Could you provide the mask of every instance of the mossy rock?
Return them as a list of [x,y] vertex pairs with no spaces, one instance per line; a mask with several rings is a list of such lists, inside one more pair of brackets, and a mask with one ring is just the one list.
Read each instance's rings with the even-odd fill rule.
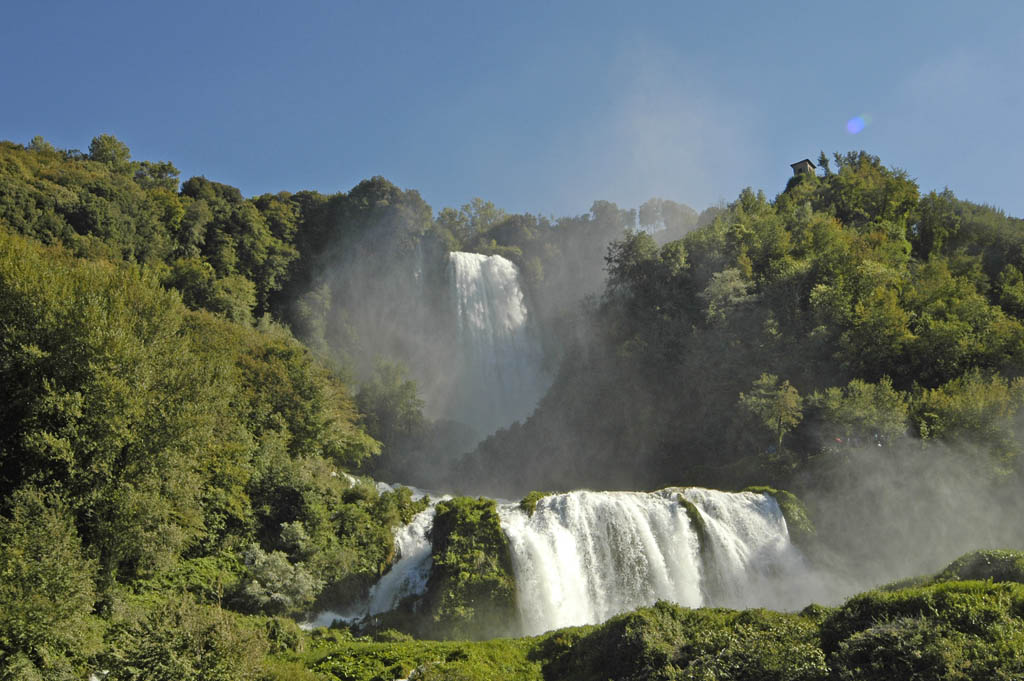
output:
[[528,516],[532,516],[536,508],[537,503],[543,498],[555,494],[554,492],[531,491],[519,502],[519,506]]
[[681,493],[677,497],[679,503],[685,510],[698,537],[699,546],[702,554],[707,550],[710,550],[711,544],[708,537],[706,522],[696,505],[689,501]]
[[749,486],[742,491],[766,494],[772,496],[778,504],[786,522],[791,541],[802,548],[808,548],[817,537],[816,529],[810,518],[805,505],[796,495],[784,490],[780,490],[766,486]]
[[520,629],[515,583],[508,540],[501,527],[496,503],[493,499],[459,497],[439,503],[431,533],[433,565],[425,599],[434,627],[434,634],[447,638],[480,639],[517,634]]

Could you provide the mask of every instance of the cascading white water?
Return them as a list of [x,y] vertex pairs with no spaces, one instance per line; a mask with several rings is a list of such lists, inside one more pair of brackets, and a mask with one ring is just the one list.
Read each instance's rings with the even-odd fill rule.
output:
[[467,424],[485,435],[529,416],[548,384],[541,367],[542,356],[539,344],[529,327],[528,312],[515,265],[503,257],[461,252],[449,253],[449,278],[452,283],[457,325],[457,353],[454,383],[457,387],[447,409],[452,419]]
[[754,607],[767,607],[780,610],[794,609],[826,595],[816,576],[810,573],[803,556],[790,541],[786,522],[776,500],[770,495],[750,492],[733,493],[697,488],[687,488],[680,491],[684,497],[698,508],[704,521],[706,535],[709,545],[705,553],[703,589],[706,604],[739,609]]
[[676,501],[652,494],[624,492],[602,493],[581,491],[546,497],[539,501],[531,518],[515,505],[501,508],[502,523],[509,540],[517,586],[519,607],[525,633],[534,634],[559,627],[599,622],[618,613],[666,598],[692,607],[700,604],[700,550],[696,533],[692,531],[684,508]]
[[399,530],[395,536],[395,546],[399,559],[391,568],[370,590],[368,612],[371,616],[389,611],[397,607],[403,598],[413,595],[419,595],[425,592],[432,564],[431,547],[429,536],[435,513],[433,505],[414,516],[411,522]]
[[393,491],[398,487],[406,487],[411,491],[414,501],[427,497],[430,503],[429,507],[414,516],[410,522],[395,533],[394,544],[398,559],[370,590],[367,611],[371,616],[387,612],[398,606],[403,599],[410,596],[421,595],[425,592],[432,564],[431,545],[429,534],[435,516],[437,503],[451,499],[450,495],[434,494],[422,489],[406,485],[392,485],[378,482],[378,491]]
[[[710,606],[740,608],[759,607],[789,610],[826,597],[825,589],[789,539],[786,523],[778,504],[771,495],[749,492],[733,493],[697,488],[669,488],[650,493],[577,491],[540,498],[531,516],[516,503],[499,503],[500,522],[509,542],[524,635],[533,635],[556,628],[601,622],[615,615],[665,599],[690,607]],[[400,559],[372,589],[359,617],[384,613],[398,606],[402,598],[425,593],[431,566],[430,531],[434,516],[434,506],[420,513],[395,536]],[[703,538],[679,500],[680,495],[695,506],[703,519]]]
[[[790,544],[785,521],[774,498],[764,494],[729,493],[693,488],[679,488],[650,493],[616,492],[574,492],[542,498],[531,517],[514,504],[501,507],[502,523],[510,543],[524,633],[536,634],[555,628],[603,621],[610,616],[664,599],[692,607],[703,606],[796,608],[818,594],[808,590],[808,572],[800,553]],[[698,533],[677,497],[681,495],[696,506],[704,519],[708,546],[701,548]]]
[[376,482],[378,493],[393,492],[399,487],[409,487],[414,501],[429,496],[430,506],[414,516],[409,523],[395,532],[394,545],[398,559],[370,590],[366,598],[352,604],[345,611],[327,611],[319,612],[301,626],[307,629],[323,626],[329,626],[336,621],[351,623],[395,609],[406,597],[421,595],[425,592],[432,564],[431,545],[429,534],[435,515],[437,502],[451,499],[451,495],[432,495],[425,490],[405,485],[391,485],[387,483]]

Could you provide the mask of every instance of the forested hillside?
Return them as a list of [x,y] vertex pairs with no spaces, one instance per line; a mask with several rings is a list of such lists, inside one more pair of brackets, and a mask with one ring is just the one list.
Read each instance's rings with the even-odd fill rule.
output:
[[748,188],[708,225],[661,246],[647,233],[634,230],[612,243],[607,255],[607,287],[568,350],[554,386],[531,421],[492,436],[476,454],[483,478],[494,479],[499,490],[586,485],[640,487],[676,482],[736,485],[768,478],[787,483],[823,459],[862,446],[903,447],[936,441],[961,447],[977,466],[999,475],[1019,474],[1021,444],[1015,433],[1024,390],[1024,277],[1024,223],[994,209],[959,200],[949,191],[921,196],[913,180],[864,152],[823,160],[824,175],[799,174],[774,201]]
[[[1024,221],[944,192],[922,195],[910,176],[863,152],[821,159],[822,174],[798,174],[774,200],[747,188],[732,204],[697,211],[657,198],[632,211],[598,200],[586,215],[559,218],[508,214],[485,200],[435,212],[418,194],[377,177],[334,195],[302,190],[246,198],[235,188],[197,176],[181,183],[171,162],[133,161],[127,145],[100,134],[85,152],[55,149],[42,138],[0,149],[0,679],[80,679],[96,669],[111,669],[111,679],[150,678],[140,671],[159,667],[175,678],[314,678],[306,665],[337,678],[364,678],[319,654],[285,660],[304,646],[348,646],[346,635],[303,635],[290,618],[353,600],[395,562],[393,532],[426,506],[404,489],[380,492],[369,475],[415,473],[447,491],[521,496],[531,489],[650,489],[675,484],[735,489],[766,483],[794,489],[809,500],[823,555],[836,562],[869,562],[922,531],[912,523],[885,541],[853,531],[877,514],[931,514],[937,489],[962,486],[951,513],[963,521],[918,539],[944,551],[968,529],[988,541],[1017,541],[1024,475],[1019,426],[1024,397]],[[537,678],[591,678],[607,641],[630,646],[622,630],[664,629],[677,638],[649,650],[653,666],[704,669],[722,649],[738,656],[768,638],[779,658],[758,660],[760,674],[798,664],[805,679],[862,677],[828,675],[827,664],[860,664],[877,638],[900,645],[906,636],[933,656],[943,637],[957,640],[966,667],[1019,640],[1020,590],[966,586],[962,597],[1008,627],[974,631],[940,613],[940,633],[927,635],[929,602],[955,600],[959,590],[926,584],[898,597],[873,595],[835,612],[798,615],[707,613],[691,615],[663,605],[606,626],[492,648]],[[430,293],[445,276],[441,264],[453,250],[504,255],[518,267],[555,382],[530,419],[499,431],[474,448],[459,426],[430,415],[429,343],[448,318]],[[445,593],[431,594],[451,631],[471,631],[470,595],[498,583],[507,609],[515,589],[490,547],[502,541],[491,501],[448,505],[450,532],[433,540],[446,551]],[[865,609],[900,613],[899,627],[883,631],[856,618]],[[689,647],[677,643],[699,624],[714,630]],[[881,490],[902,490],[914,509],[902,508]],[[800,646],[788,658],[778,640]],[[422,634],[425,619],[405,627]]]

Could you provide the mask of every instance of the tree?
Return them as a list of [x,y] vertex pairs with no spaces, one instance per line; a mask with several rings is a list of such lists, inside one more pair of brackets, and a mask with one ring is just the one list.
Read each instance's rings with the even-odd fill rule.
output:
[[116,171],[128,171],[131,156],[129,147],[112,135],[102,134],[92,139],[89,148],[89,156],[91,160],[106,164]]
[[377,364],[373,378],[369,383],[363,385],[356,398],[359,409],[365,415],[367,430],[371,436],[382,442],[386,450],[390,450],[402,440],[417,433],[423,423],[422,409],[425,404],[418,394],[416,383],[408,377],[406,368],[399,363],[380,359]]
[[133,613],[126,621],[117,623],[110,638],[110,650],[103,656],[102,666],[109,671],[110,678],[131,681],[162,679],[181,681],[244,681],[265,678],[261,673],[260,660],[267,652],[266,641],[250,628],[239,625],[231,615],[214,606],[196,604],[189,595],[169,599],[146,611]]
[[156,162],[143,161],[133,164],[135,182],[145,189],[162,188],[177,193],[179,181],[179,170],[170,162]]
[[94,581],[97,570],[95,562],[85,557],[69,511],[60,499],[31,488],[21,488],[12,496],[8,518],[0,517],[0,679],[42,678],[53,679],[85,678],[85,661],[99,649],[101,624],[91,613],[96,597]]
[[753,383],[751,393],[740,393],[740,404],[761,420],[767,428],[777,436],[777,448],[781,452],[784,435],[792,430],[802,421],[803,415],[802,411],[803,399],[787,379],[780,384],[777,376],[772,374],[763,374]]
[[907,425],[908,409],[906,396],[894,389],[891,381],[886,375],[876,385],[854,378],[845,388],[835,387],[827,388],[823,394],[815,394],[812,400],[822,408],[825,419],[842,429],[841,433],[847,441],[852,436],[868,438],[873,435],[888,439],[904,434]]
[[27,148],[32,151],[46,153],[56,153],[55,147],[41,136],[37,135],[32,138]]

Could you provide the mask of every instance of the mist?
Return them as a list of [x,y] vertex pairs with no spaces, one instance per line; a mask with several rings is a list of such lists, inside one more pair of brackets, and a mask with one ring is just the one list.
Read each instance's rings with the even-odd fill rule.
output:
[[1021,522],[1024,501],[1009,472],[995,476],[983,466],[984,449],[970,443],[922,445],[920,441],[905,439],[888,446],[852,449],[833,455],[834,461],[821,462],[819,470],[793,482],[815,521],[818,536],[830,553],[823,566],[840,581],[839,596],[913,576],[934,574],[961,555],[974,550],[1024,546],[1024,526]]

